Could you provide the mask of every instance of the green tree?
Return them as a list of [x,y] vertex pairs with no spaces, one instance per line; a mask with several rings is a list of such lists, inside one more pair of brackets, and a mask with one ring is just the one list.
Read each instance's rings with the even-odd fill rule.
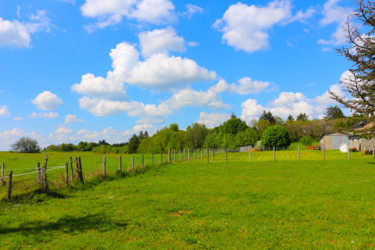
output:
[[128,148],[128,150],[130,154],[138,152],[137,151],[138,147],[140,143],[139,137],[135,134],[129,139]]
[[228,120],[223,124],[222,131],[225,134],[229,134],[234,135],[241,131],[243,131],[248,127],[244,121],[243,121],[239,118],[232,118]]
[[341,109],[336,105],[333,107],[328,107],[325,116],[326,114],[325,119],[331,120],[339,118],[343,118],[345,117]]
[[294,119],[292,115],[290,114],[287,119],[287,121],[292,122],[290,121],[294,121]]
[[346,37],[351,46],[339,48],[337,51],[349,60],[353,66],[350,70],[350,72],[340,83],[343,89],[350,94],[352,98],[348,99],[332,91],[329,91],[331,98],[342,104],[356,113],[367,115],[374,114],[375,112],[375,43],[374,39],[375,35],[375,5],[374,1],[357,0],[358,8],[351,16],[355,21],[351,21],[348,17],[346,28]]
[[308,116],[304,113],[300,113],[297,117],[296,120],[299,121],[307,121],[308,120]]
[[259,118],[259,120],[265,120],[269,121],[272,125],[276,124],[276,120],[275,118],[270,111],[266,112],[267,111],[263,111],[262,115]]
[[187,143],[189,147],[194,148],[200,148],[204,145],[205,139],[206,137],[208,132],[207,129],[204,124],[202,124],[194,123],[191,127],[189,126],[186,131]]
[[305,145],[311,145],[313,142],[313,138],[309,136],[304,136],[302,137],[301,137],[300,141],[303,145],[307,146]]
[[263,132],[264,131],[269,127],[272,125],[271,122],[267,120],[259,119],[257,123],[256,124],[256,128],[260,137],[262,136]]
[[240,147],[246,145],[253,145],[257,142],[258,138],[258,134],[256,130],[252,128],[247,128],[247,129],[238,133],[235,137],[236,147]]
[[172,124],[170,124],[170,130],[173,131],[177,132],[179,129],[179,128],[178,124],[174,123]]
[[263,133],[262,138],[262,144],[268,147],[270,147],[277,146],[275,147],[289,146],[291,142],[291,140],[289,132],[284,126],[278,125],[268,127]]
[[22,153],[35,153],[40,152],[40,148],[37,141],[28,137],[23,137],[19,139],[15,142],[15,143],[11,145],[12,150],[14,151],[18,151]]

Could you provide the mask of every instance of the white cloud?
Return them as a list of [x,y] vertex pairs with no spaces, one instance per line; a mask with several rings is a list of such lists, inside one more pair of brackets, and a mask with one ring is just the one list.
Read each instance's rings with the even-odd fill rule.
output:
[[92,31],[98,28],[102,28],[120,23],[123,17],[130,19],[133,19],[139,22],[143,22],[153,24],[164,24],[175,20],[175,16],[173,12],[174,6],[171,1],[167,0],[108,0],[104,1],[100,0],[87,0],[81,7],[82,15],[86,17],[97,18],[98,22],[87,27],[88,31]]
[[346,20],[353,11],[353,9],[340,6],[338,4],[341,0],[328,0],[324,5],[323,15],[324,15],[323,19],[319,22],[322,26],[326,26],[330,24],[337,24],[339,29],[333,34],[331,39],[329,40],[320,39],[318,42],[319,44],[328,45],[340,45],[346,43],[347,39],[346,37],[345,24]]
[[316,10],[312,7],[310,7],[307,11],[303,12],[302,10],[298,11],[291,19],[286,22],[289,23],[297,21],[303,22],[307,19],[311,18],[316,12]]
[[6,105],[1,106],[0,104],[0,116],[11,116],[11,114],[7,106],[8,105]]
[[50,119],[54,119],[59,117],[59,113],[50,112],[48,113],[38,113],[34,112],[28,117],[33,118],[41,118]]
[[195,47],[199,45],[199,43],[194,41],[191,41],[186,44],[190,47]]
[[181,14],[183,15],[181,16],[186,16],[189,20],[194,14],[199,13],[203,13],[203,8],[202,8],[199,6],[191,4],[187,4],[186,7],[187,10]]
[[31,34],[37,32],[44,31],[49,32],[50,26],[50,20],[47,16],[47,12],[43,10],[39,10],[34,14],[29,15],[29,20],[26,22],[21,22],[17,20],[9,21],[10,20],[5,20],[0,17],[0,47],[4,46],[17,47],[23,47],[27,48],[31,46]]
[[225,113],[211,113],[201,112],[198,120],[197,123],[202,124],[206,124],[204,125],[208,128],[213,128],[222,124],[230,118],[230,115]]
[[84,121],[83,119],[79,119],[75,116],[77,115],[67,114],[69,115],[66,115],[64,124],[65,123],[67,125],[71,125],[75,123],[81,122],[85,122]]
[[167,54],[156,54],[149,57],[144,61],[139,61],[139,54],[135,47],[124,42],[117,45],[115,49],[112,49],[110,55],[113,62],[112,64],[113,70],[107,73],[107,78],[100,77],[96,77],[91,74],[84,75],[80,84],[76,84],[72,86],[72,90],[82,94],[89,95],[96,98],[111,99],[122,100],[118,97],[124,97],[125,91],[123,85],[125,83],[143,88],[149,88],[163,90],[168,90],[181,88],[193,83],[216,79],[216,73],[201,67],[194,61],[190,59],[165,55]]
[[57,128],[55,132],[57,134],[70,134],[74,132],[73,130],[62,126],[61,126]]
[[168,54],[169,51],[178,52],[184,52],[186,49],[184,45],[185,41],[182,37],[177,36],[173,28],[170,27],[165,29],[158,29],[151,31],[143,32],[139,34],[140,48],[141,46],[141,52],[144,57],[148,57],[154,54],[161,53]]
[[257,104],[257,100],[251,99],[249,99],[247,100],[241,104],[242,109],[242,113],[241,118],[242,119],[248,122],[259,117],[261,113],[266,109],[259,104]]
[[22,120],[24,118],[22,117],[14,117],[13,120],[18,121]]
[[37,105],[38,109],[45,110],[54,110],[58,108],[58,106],[62,104],[63,103],[61,99],[55,94],[49,91],[45,91],[41,93],[31,102]]
[[209,89],[213,91],[219,93],[225,92],[234,93],[242,95],[245,95],[253,93],[258,93],[266,89],[270,84],[269,82],[255,81],[250,78],[251,77],[246,77],[238,80],[239,84],[237,85],[233,83],[232,84],[228,84],[225,80],[221,80],[214,86]]
[[228,8],[221,19],[219,19],[215,22],[214,27],[223,33],[222,40],[229,45],[235,47],[236,49],[243,50],[250,53],[259,50],[267,48],[269,44],[269,39],[268,30],[277,24],[291,18],[291,5],[289,1],[285,0],[276,0],[271,2],[265,7],[258,7],[254,5],[249,6],[242,3],[236,3]]
[[290,103],[293,103],[297,101],[302,101],[306,99],[306,97],[301,93],[286,92],[282,92],[281,94],[280,92],[279,98],[274,101],[273,104],[273,105],[278,106],[282,106],[286,105]]

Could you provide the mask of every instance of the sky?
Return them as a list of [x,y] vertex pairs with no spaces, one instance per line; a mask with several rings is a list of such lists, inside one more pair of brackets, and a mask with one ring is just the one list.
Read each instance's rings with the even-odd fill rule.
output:
[[183,129],[196,122],[205,124],[209,129],[222,124],[233,113],[248,123],[260,116],[263,111],[271,111],[273,115],[286,119],[290,114],[295,117],[304,112],[312,119],[322,118],[327,108],[337,104],[329,98],[328,89],[344,95],[339,83],[352,65],[334,49],[347,45],[344,27],[347,17],[356,7],[354,0],[317,0],[313,1],[289,0],[246,0],[242,1],[192,0],[20,0],[6,1],[0,0],[0,150],[9,150],[11,144],[21,137],[27,136],[36,139],[43,148],[51,144],[87,142],[97,142],[102,139],[112,143],[125,142],[135,133],[146,130],[151,134],[175,122]]

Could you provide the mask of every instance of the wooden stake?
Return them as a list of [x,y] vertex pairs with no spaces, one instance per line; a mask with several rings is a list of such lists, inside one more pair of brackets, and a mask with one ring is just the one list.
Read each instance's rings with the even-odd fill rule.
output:
[[40,164],[41,163],[37,162],[37,168],[36,166],[37,171],[38,183],[39,186],[42,186],[42,182],[41,171]]
[[66,184],[67,185],[69,185],[69,167],[68,163],[65,163],[65,174],[66,180],[65,178]]
[[72,158],[73,157],[70,157],[70,161],[71,175],[71,179],[73,182],[74,176],[73,165]]
[[103,161],[103,176],[105,179],[106,175],[106,156],[104,156]]
[[142,155],[142,167],[144,167],[144,155]]
[[9,202],[11,200],[12,186],[12,169],[9,173],[8,179],[7,194],[7,201]]
[[190,149],[188,149],[188,163],[190,163]]
[[172,149],[168,148],[168,163],[171,163],[171,150]]
[[[48,182],[47,177],[46,170],[47,172],[47,166],[45,165],[42,169],[42,176],[43,186],[43,190],[44,192],[48,192],[49,190]],[[48,160],[48,157],[47,158]]]
[[186,149],[184,149],[184,161],[186,161]]
[[80,157],[76,157],[76,167],[77,177],[80,181],[83,185],[84,184],[83,173],[82,168],[81,159]]
[[181,150],[179,148],[179,160],[181,163]]
[[132,155],[132,171],[136,170],[134,168],[134,155]]
[[249,153],[249,162],[251,162],[251,148],[250,146]]
[[300,162],[300,146],[298,144],[298,159]]
[[4,178],[4,173],[5,165],[6,164],[2,163],[1,174],[1,186],[4,186],[5,185]]
[[119,171],[122,172],[122,159],[120,154],[119,159]]
[[276,161],[275,152],[275,146],[273,146],[273,160]]
[[207,163],[209,163],[209,149],[207,149]]
[[173,152],[174,152],[174,163],[176,163],[176,155],[175,148]]
[[154,165],[154,153],[152,153],[152,165]]
[[228,162],[228,149],[226,147],[225,151],[226,155],[226,162]]

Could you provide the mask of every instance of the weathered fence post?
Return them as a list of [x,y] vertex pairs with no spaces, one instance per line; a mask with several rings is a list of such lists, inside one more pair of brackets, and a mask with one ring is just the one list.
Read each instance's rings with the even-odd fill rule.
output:
[[171,150],[172,149],[168,148],[168,163],[171,163]]
[[68,163],[65,163],[65,175],[66,179],[65,177],[66,185],[69,185],[69,167]]
[[71,175],[71,179],[73,182],[74,176],[73,165],[72,158],[70,155],[70,161]]
[[325,146],[321,147],[323,148],[323,160],[325,160]]
[[193,152],[194,156],[194,161],[196,158],[196,150],[195,148]]
[[226,147],[225,151],[226,155],[226,162],[228,162],[228,149]]
[[215,149],[212,149],[212,153],[213,161],[215,161]]
[[179,160],[181,163],[181,150],[179,148]]
[[155,162],[154,161],[154,153],[152,153],[152,164],[153,166]]
[[41,188],[42,185],[42,181],[41,172],[40,164],[41,163],[37,162],[37,167],[36,165],[37,172],[38,184]]
[[77,177],[80,181],[83,185],[84,183],[83,174],[82,170],[81,159],[80,157],[76,157],[76,167]]
[[190,149],[188,149],[188,163],[190,163]]
[[184,149],[184,161],[186,161],[186,149]]
[[8,179],[7,194],[7,201],[9,202],[11,200],[12,186],[12,169],[9,173]]
[[275,152],[275,146],[273,146],[273,160],[276,161]]
[[142,167],[144,167],[144,155],[142,153]]
[[104,156],[103,161],[103,178],[107,177],[106,176],[106,156]]
[[207,149],[207,163],[209,163],[209,149]]
[[134,171],[134,155],[132,155],[132,171]]
[[2,163],[1,174],[1,186],[4,186],[5,185],[4,178],[4,173],[5,165],[6,164]]
[[42,175],[43,187],[42,187],[44,192],[48,192],[49,188],[48,186],[47,173],[47,166],[45,165],[42,169]]
[[298,159],[300,162],[300,146],[298,144]]
[[121,174],[122,171],[122,159],[120,154],[119,159],[119,170]]

